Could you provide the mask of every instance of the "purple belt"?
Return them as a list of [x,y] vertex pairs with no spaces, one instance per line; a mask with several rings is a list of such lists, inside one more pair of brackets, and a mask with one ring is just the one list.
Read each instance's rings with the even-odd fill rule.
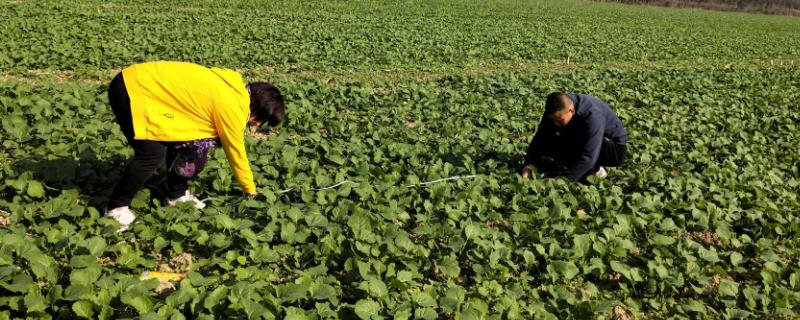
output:
[[177,174],[183,177],[190,178],[195,176],[202,171],[208,160],[210,149],[220,146],[222,142],[217,138],[206,138],[185,142],[177,143],[171,146],[177,154],[169,169],[174,170]]

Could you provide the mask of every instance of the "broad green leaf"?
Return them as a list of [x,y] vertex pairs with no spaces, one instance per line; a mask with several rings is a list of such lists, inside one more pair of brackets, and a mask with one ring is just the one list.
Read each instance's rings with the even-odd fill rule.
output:
[[381,308],[380,304],[370,299],[362,299],[357,302],[354,306],[354,310],[357,316],[361,319],[371,319],[379,316]]
[[316,227],[323,228],[327,226],[328,225],[328,221],[326,217],[320,214],[310,214],[303,217],[305,218],[306,224],[310,227]]
[[417,292],[410,294],[412,295],[412,299],[418,306],[425,307],[436,307],[437,303],[435,299],[429,294],[425,292]]
[[405,309],[407,310],[402,310],[395,313],[394,315],[394,319],[397,320],[406,320],[411,319],[412,314],[411,311],[412,310]]
[[458,261],[455,256],[451,255],[443,258],[438,264],[439,270],[447,277],[455,277],[459,276],[461,270]]
[[100,237],[94,237],[87,239],[80,242],[78,245],[89,250],[90,255],[94,256],[98,256],[102,254],[106,247],[106,243],[104,239]]
[[416,319],[428,319],[430,320],[437,319],[439,316],[435,309],[433,308],[420,308],[415,310],[414,315]]
[[215,216],[216,221],[222,228],[227,229],[235,229],[236,225],[235,221],[229,216],[226,214],[220,214]]
[[267,318],[271,318],[268,316],[272,316],[271,312],[265,309],[262,304],[248,298],[249,299],[243,299],[239,302],[243,305],[248,318],[252,318],[260,316]]
[[14,261],[12,254],[12,248],[9,246],[0,245],[0,266],[4,266],[11,265],[15,262]]
[[83,318],[91,319],[94,316],[93,305],[90,301],[82,300],[81,301],[77,301],[73,303],[71,308],[76,315]]
[[267,245],[263,245],[254,249],[249,252],[249,256],[253,261],[258,262],[267,262],[271,263],[279,261],[280,255],[271,249]]
[[376,298],[381,298],[385,297],[388,293],[387,287],[382,280],[372,277],[368,280],[367,280],[369,292],[370,295]]
[[402,282],[409,282],[413,280],[413,273],[403,270],[404,271],[399,271],[397,274],[397,280],[401,281]]
[[43,186],[40,182],[35,180],[32,180],[28,182],[27,190],[27,194],[32,197],[35,198],[40,198],[44,197],[45,193]]
[[285,315],[284,320],[305,320],[310,319],[300,310],[290,309],[294,311],[292,312],[287,312],[286,317]]
[[460,304],[464,302],[466,290],[461,287],[452,287],[448,288],[444,296],[440,300],[440,306],[443,308],[447,308],[455,310],[459,307]]
[[9,266],[4,266],[0,267],[0,279],[2,279],[18,271],[20,269],[16,266],[12,265],[7,265]]
[[32,291],[27,294],[24,299],[24,303],[26,310],[26,312],[30,313],[37,312],[44,312],[48,307],[47,302],[43,296],[37,291]]
[[303,212],[299,209],[295,207],[292,207],[287,210],[286,215],[287,217],[291,219],[292,222],[296,224],[305,216]]
[[320,284],[313,287],[312,286],[312,290],[313,298],[317,300],[326,300],[336,296],[337,292],[333,286],[326,284]]
[[742,262],[743,258],[743,257],[740,253],[736,252],[732,252],[730,256],[730,261],[734,266],[738,265]]
[[221,285],[209,293],[206,297],[203,303],[204,307],[209,310],[218,305],[223,298],[227,297],[228,293],[228,289],[225,285]]
[[63,299],[69,301],[74,301],[84,299],[90,300],[93,296],[94,292],[93,288],[87,285],[73,284],[66,288]]
[[727,296],[736,297],[738,294],[738,283],[728,280],[722,280],[717,287],[717,291],[719,295],[723,296]]
[[576,276],[580,272],[573,262],[567,261],[554,260],[548,265],[547,270],[552,274],[556,274],[561,276],[567,279],[571,279]]
[[8,283],[0,283],[0,285],[10,291],[20,293],[25,293],[30,290],[34,290],[36,286],[32,279],[29,275],[22,273],[18,273],[20,274],[15,275],[10,284]]
[[215,283],[215,279],[211,277],[204,277],[198,272],[193,272],[195,271],[191,272],[190,272],[186,275],[192,286],[197,287],[204,287],[209,285]]
[[58,271],[56,265],[56,263],[54,259],[40,252],[31,252],[25,255],[25,257],[28,261],[33,272],[38,278],[45,279],[49,282],[54,283],[57,281],[57,277]]
[[177,290],[169,295],[166,300],[167,305],[175,307],[178,307],[190,301],[195,298],[198,294],[197,290],[190,285],[190,282],[185,280],[180,283]]
[[705,313],[706,311],[706,306],[701,301],[689,299],[685,301],[680,305],[684,311],[698,313]]
[[77,255],[70,258],[69,267],[72,268],[84,268],[88,267],[99,266],[97,262],[97,257],[90,255]]
[[467,239],[473,239],[477,238],[480,234],[481,232],[479,227],[473,224],[467,224],[464,228],[465,235]]
[[293,302],[306,297],[309,289],[309,285],[303,284],[295,284],[287,284],[281,285],[277,287],[277,293],[280,298],[285,302]]
[[369,232],[371,228],[371,222],[369,217],[360,212],[350,216],[347,223],[350,228],[357,234],[360,234],[364,232]]
[[654,234],[650,236],[652,243],[661,246],[668,246],[672,245],[677,241],[672,237],[666,236],[659,234]]
[[154,302],[152,298],[143,293],[138,292],[134,291],[127,291],[121,294],[121,301],[126,304],[134,308],[141,314],[149,312],[153,310]]
[[73,269],[69,276],[71,284],[76,284],[80,285],[93,286],[95,281],[101,276],[102,270],[99,265],[95,264],[94,266],[85,268],[77,269]]

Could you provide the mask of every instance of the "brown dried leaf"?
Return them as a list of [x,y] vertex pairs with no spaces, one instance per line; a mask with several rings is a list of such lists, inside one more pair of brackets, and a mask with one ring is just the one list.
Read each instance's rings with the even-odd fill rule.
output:
[[175,270],[182,272],[190,272],[192,269],[192,262],[193,256],[189,253],[184,252],[172,258],[169,263],[169,267]]
[[175,272],[175,270],[166,263],[163,263],[158,265],[158,271],[161,272]]
[[9,217],[1,216],[0,217],[0,227],[5,227],[11,224],[12,220],[10,216]]
[[706,245],[713,246],[720,246],[721,242],[718,235],[714,232],[708,231],[704,231],[702,232],[688,232],[683,234],[683,238],[687,239],[702,243]]
[[276,134],[271,131],[266,133],[259,131],[251,131],[247,133],[249,134],[248,135],[256,139],[261,140],[267,140]]
[[588,300],[592,298],[592,295],[590,291],[586,288],[581,288],[580,291],[581,291],[581,295],[583,299]]
[[613,319],[620,320],[632,320],[632,317],[630,316],[622,305],[615,305],[613,310],[614,314],[614,315]]
[[158,286],[155,288],[155,292],[161,296],[164,297],[176,290],[175,286],[172,282],[168,281],[160,281]]
[[513,229],[512,224],[507,221],[503,220],[487,220],[485,223],[486,228],[492,228],[496,227],[507,230],[511,230]]
[[108,257],[98,257],[97,260],[98,264],[105,266],[116,266],[116,262],[110,258]]

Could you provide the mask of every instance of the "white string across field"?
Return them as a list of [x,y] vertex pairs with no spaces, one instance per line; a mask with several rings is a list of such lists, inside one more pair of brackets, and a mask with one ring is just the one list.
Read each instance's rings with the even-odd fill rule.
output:
[[[406,188],[410,188],[418,186],[423,186],[436,183],[457,180],[471,179],[477,177],[477,175],[464,175],[460,176],[456,176],[439,179],[420,183],[407,185]],[[345,184],[358,184],[360,183],[348,180],[345,180],[330,186],[322,188],[314,189],[309,190],[316,191],[321,191],[336,188],[341,186]],[[295,188],[288,188],[290,189],[280,190],[275,194],[284,194],[297,189]]]
[[[456,180],[463,180],[476,178],[479,175],[462,175],[458,176],[455,176],[428,181],[415,184],[406,185],[405,188],[411,188],[421,186],[426,186],[432,184]],[[346,184],[359,184],[359,182],[349,180],[345,180],[326,187],[320,188],[310,189],[308,190],[315,191],[322,191],[336,188],[342,186]],[[285,194],[298,189],[294,187],[282,190],[276,192],[275,195],[280,195]],[[204,204],[206,201],[215,199],[215,197],[209,197],[198,201]]]

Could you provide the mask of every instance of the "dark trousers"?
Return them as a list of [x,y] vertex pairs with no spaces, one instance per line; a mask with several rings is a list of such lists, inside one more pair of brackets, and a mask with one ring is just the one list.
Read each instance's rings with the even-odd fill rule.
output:
[[[565,150],[561,147],[554,144],[543,146],[541,155],[533,159],[531,164],[535,166],[538,172],[542,173],[546,176],[555,176],[561,171],[566,169],[566,164],[576,160],[580,155],[569,150]],[[602,166],[605,167],[617,167],[623,165],[627,155],[627,148],[626,144],[617,143],[607,138],[603,138],[600,152],[597,163],[593,166],[595,172]],[[586,176],[594,173],[590,172],[580,180],[585,180]]]
[[[146,140],[135,140],[129,97],[121,72],[112,81],[108,90],[109,102],[119,125],[130,146],[134,149],[134,156],[128,164],[120,180],[115,187],[110,197],[108,207],[113,208],[124,206],[128,206],[135,195],[159,167],[165,163],[172,163],[177,155],[176,149],[172,147],[170,143]],[[182,196],[188,188],[188,179],[179,175],[172,170],[167,171],[167,184],[166,197],[173,199]]]

